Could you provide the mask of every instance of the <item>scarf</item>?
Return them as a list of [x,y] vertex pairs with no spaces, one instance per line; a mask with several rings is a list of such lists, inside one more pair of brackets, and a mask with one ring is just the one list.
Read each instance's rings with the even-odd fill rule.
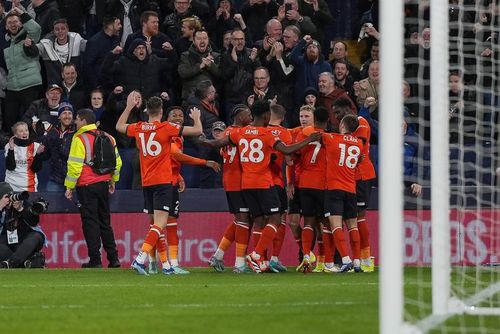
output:
[[217,116],[219,116],[219,111],[215,103],[211,103],[203,101],[201,101],[202,106],[208,111],[216,115]]

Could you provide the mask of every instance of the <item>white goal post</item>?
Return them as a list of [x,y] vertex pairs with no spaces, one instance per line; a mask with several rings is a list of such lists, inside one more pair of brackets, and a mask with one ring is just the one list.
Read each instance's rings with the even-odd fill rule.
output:
[[[380,97],[379,181],[379,210],[380,250],[379,331],[384,334],[403,333],[423,333],[437,328],[455,315],[500,316],[500,273],[500,267],[485,269],[484,263],[476,262],[475,266],[464,262],[462,271],[452,267],[452,225],[450,201],[451,197],[449,124],[450,116],[449,77],[450,73],[449,56],[449,22],[450,0],[430,0],[430,27],[431,31],[430,64],[430,115],[431,179],[430,200],[432,239],[431,291],[427,301],[430,305],[428,314],[420,318],[414,316],[410,322],[405,315],[404,264],[405,247],[404,242],[405,231],[403,179],[403,132],[397,130],[402,128],[404,103],[402,93],[405,36],[404,13],[405,0],[380,0]],[[464,289],[469,284],[476,285],[470,294],[456,294],[453,288],[453,272]],[[482,109],[482,92],[489,90],[477,83],[476,87],[478,92],[474,102]],[[477,190],[476,215],[482,216],[483,203],[480,198],[481,190]],[[480,281],[486,269],[492,272],[490,280]],[[488,204],[492,211],[499,209],[494,199]],[[494,82],[491,89],[493,97],[500,95]],[[490,247],[500,250],[500,241],[495,239]],[[457,6],[464,10],[464,0],[459,0]],[[478,329],[477,333],[491,333],[488,329]],[[467,277],[469,267],[476,268],[473,273]],[[497,230],[491,238],[498,238],[500,234]],[[465,319],[456,326],[465,326]],[[493,297],[493,302],[484,302]],[[478,279],[478,283],[472,282],[474,278]],[[476,71],[482,70],[478,64]],[[482,148],[476,144],[477,150]],[[491,254],[491,259],[497,258]]]

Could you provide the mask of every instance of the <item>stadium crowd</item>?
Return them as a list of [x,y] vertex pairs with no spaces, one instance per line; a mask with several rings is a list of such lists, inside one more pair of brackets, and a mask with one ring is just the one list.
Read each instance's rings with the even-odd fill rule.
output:
[[[256,121],[262,116],[262,103],[269,103],[271,115],[281,115],[275,125],[293,129],[318,125],[311,121],[325,109],[327,114],[324,131],[338,133],[355,133],[357,126],[368,128],[368,133],[361,136],[364,160],[374,162],[374,170],[360,177],[365,183],[361,206],[358,192],[357,222],[348,224],[354,235],[364,223],[364,213],[377,166],[377,153],[368,151],[369,144],[377,145],[378,127],[379,51],[378,4],[376,0],[357,1],[355,5],[347,6],[340,1],[310,0],[221,0],[217,1],[195,0],[154,1],[148,0],[26,0],[1,1],[0,49],[1,128],[6,160],[6,181],[17,191],[64,191],[72,157],[70,150],[72,139],[82,126],[74,123],[78,112],[85,107],[91,114],[82,125],[100,129],[111,135],[122,156],[127,156],[133,172],[132,189],[145,186],[141,169],[144,152],[134,135],[119,126],[123,111],[127,109],[127,118],[120,123],[134,124],[153,119],[147,103],[160,107],[163,122],[176,111],[182,112],[185,129],[197,128],[197,112],[204,138],[194,136],[183,143],[183,151],[191,155],[185,160],[199,166],[182,180],[190,187],[212,188],[223,186],[223,180],[217,166],[223,162],[219,152],[208,144],[207,138],[217,141],[228,125],[235,124],[244,105],[251,109]],[[495,72],[490,76],[470,70],[472,64],[479,68],[496,62],[499,33],[490,27],[498,23],[499,10],[493,1],[483,1],[479,7],[471,0],[469,7],[450,7],[452,34],[459,42],[451,45],[451,50],[460,49],[472,40],[473,46],[465,49],[474,57],[459,68],[460,60],[451,53],[450,94],[452,105],[450,116],[452,142],[473,143],[479,130],[486,139],[495,137],[494,127],[478,129],[480,122],[497,119],[493,108],[477,114],[469,102],[478,100],[470,85],[481,79],[484,87],[497,87]],[[405,176],[411,192],[416,196],[421,193],[422,168],[415,167],[417,154],[430,139],[429,68],[430,30],[427,25],[429,8],[427,1],[414,3],[409,1],[405,9],[407,17],[416,21],[405,26],[405,80],[401,88],[405,98]],[[367,232],[352,236],[351,247],[359,247],[361,237],[361,253],[354,256],[366,268],[371,267]],[[495,107],[499,102],[493,89],[482,92],[482,103]],[[43,168],[48,168],[49,182],[40,190],[36,174]],[[211,261],[215,269],[220,268],[224,245]],[[304,230],[315,230],[312,223],[293,233],[297,240],[304,237]],[[336,243],[346,265],[346,247],[337,235]],[[301,270],[309,271],[309,255],[305,252],[301,258]],[[255,268],[261,267],[258,252],[246,261]],[[293,186],[293,182],[282,175],[274,185]],[[452,29],[459,18],[467,19],[466,29]],[[341,116],[352,115],[362,116],[356,126]],[[140,255],[136,269],[143,269],[145,255]],[[145,254],[155,247],[156,238],[144,249]],[[243,268],[241,250],[236,268]],[[278,216],[274,229],[277,234],[280,226]],[[309,125],[303,118],[309,109]],[[267,248],[255,242],[262,253]],[[300,250],[312,248],[299,244]],[[285,155],[295,152],[282,149]],[[261,118],[260,126],[268,126]],[[117,262],[114,254],[109,262]],[[280,267],[276,257],[273,265]],[[307,240],[314,238],[306,232]]]

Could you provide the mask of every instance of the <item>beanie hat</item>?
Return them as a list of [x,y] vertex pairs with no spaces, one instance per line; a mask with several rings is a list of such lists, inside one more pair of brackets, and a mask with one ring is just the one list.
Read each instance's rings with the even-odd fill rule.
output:
[[67,111],[71,111],[73,114],[74,112],[73,106],[70,103],[66,102],[61,102],[58,108],[58,116],[60,116],[62,112]]
[[313,87],[307,87],[304,92],[304,98],[309,95],[314,95],[317,99],[318,97],[318,91]]

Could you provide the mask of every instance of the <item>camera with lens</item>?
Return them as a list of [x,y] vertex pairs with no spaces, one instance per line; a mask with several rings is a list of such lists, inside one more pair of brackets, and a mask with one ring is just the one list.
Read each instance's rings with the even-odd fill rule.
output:
[[28,191],[25,191],[21,192],[10,192],[8,195],[9,198],[11,202],[15,202],[27,200],[29,197],[29,193]]
[[49,204],[43,197],[40,197],[39,199],[31,204],[30,212],[35,215],[39,215],[43,213],[47,212]]

